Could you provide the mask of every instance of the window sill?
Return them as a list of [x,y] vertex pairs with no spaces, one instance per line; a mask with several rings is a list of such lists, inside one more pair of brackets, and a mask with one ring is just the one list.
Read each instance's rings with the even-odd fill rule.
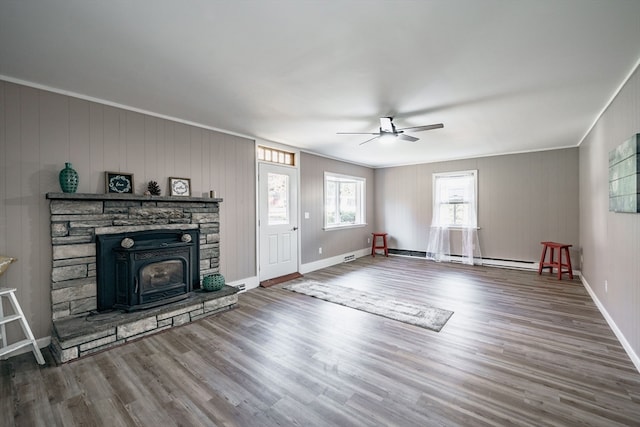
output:
[[[447,228],[450,230],[457,231],[461,231],[465,229],[470,228],[474,229],[479,230],[482,228],[480,227],[471,227],[453,226],[448,226]],[[440,228],[444,228],[446,227],[437,227]]]
[[325,231],[333,231],[349,229],[360,228],[367,226],[369,224],[363,223],[365,224],[361,224],[345,225],[339,226],[323,227],[324,232]]

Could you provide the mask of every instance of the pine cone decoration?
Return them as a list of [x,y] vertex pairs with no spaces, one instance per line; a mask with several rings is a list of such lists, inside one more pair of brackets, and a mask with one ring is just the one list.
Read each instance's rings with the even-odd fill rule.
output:
[[153,181],[149,181],[148,186],[148,190],[151,195],[156,196],[160,196],[161,194],[161,189],[157,182],[152,180]]

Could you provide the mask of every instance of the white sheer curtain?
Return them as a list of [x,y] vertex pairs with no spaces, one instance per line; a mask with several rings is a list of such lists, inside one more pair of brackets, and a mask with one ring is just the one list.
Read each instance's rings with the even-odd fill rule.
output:
[[477,203],[476,186],[477,170],[460,172],[440,174],[433,174],[433,213],[427,248],[427,258],[440,262],[441,261],[451,261],[451,246],[450,242],[452,227],[458,235],[458,229],[462,238],[461,245],[461,252],[462,262],[466,264],[482,264],[482,260],[477,230]]
[[472,179],[468,179],[465,191],[465,198],[468,202],[469,210],[468,208],[469,222],[462,227],[462,262],[471,265],[482,265],[482,259],[478,235],[477,208],[477,203],[476,184],[477,174]]
[[[428,246],[427,249],[427,258],[438,262],[445,261],[449,261],[450,247],[449,234],[449,230],[448,226],[444,226],[432,225],[430,229]],[[439,223],[433,222],[431,224],[437,224]]]
[[433,177],[434,182],[433,189],[434,193],[433,206],[433,212],[427,249],[427,258],[438,262],[445,261],[449,261],[450,250],[449,229],[449,222],[446,210],[440,209],[441,204],[446,201],[447,196],[444,188],[438,180],[438,176]]

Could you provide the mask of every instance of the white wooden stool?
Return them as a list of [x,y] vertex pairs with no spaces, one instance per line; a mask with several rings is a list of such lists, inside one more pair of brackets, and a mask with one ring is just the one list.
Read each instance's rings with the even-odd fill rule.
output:
[[[0,288],[0,357],[16,350],[30,345],[38,363],[43,366],[45,362],[34,336],[28,324],[21,308],[15,295],[16,288]],[[18,320],[24,333],[27,338],[10,345],[7,342],[5,324]],[[12,305],[14,314],[5,316],[3,310],[2,297],[7,297]]]

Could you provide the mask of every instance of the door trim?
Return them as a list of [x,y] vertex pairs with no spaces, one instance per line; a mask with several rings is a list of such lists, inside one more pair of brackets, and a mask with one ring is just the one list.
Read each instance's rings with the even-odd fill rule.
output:
[[296,198],[297,202],[295,208],[297,212],[298,220],[298,232],[296,237],[297,241],[297,272],[300,272],[302,259],[301,246],[302,220],[300,203],[301,197],[301,183],[300,164],[301,154],[300,150],[286,145],[260,140],[254,140],[255,170],[255,184],[256,188],[255,195],[255,232],[256,277],[259,284],[261,281],[260,276],[261,260],[260,245],[261,247],[260,236],[260,199],[259,176],[259,167],[261,163],[272,164],[276,163],[261,161],[257,159],[257,150],[258,146],[272,147],[278,149],[288,151],[294,154],[297,160],[293,166],[285,165],[279,165],[286,168],[290,168],[294,169],[298,183],[296,193]]

